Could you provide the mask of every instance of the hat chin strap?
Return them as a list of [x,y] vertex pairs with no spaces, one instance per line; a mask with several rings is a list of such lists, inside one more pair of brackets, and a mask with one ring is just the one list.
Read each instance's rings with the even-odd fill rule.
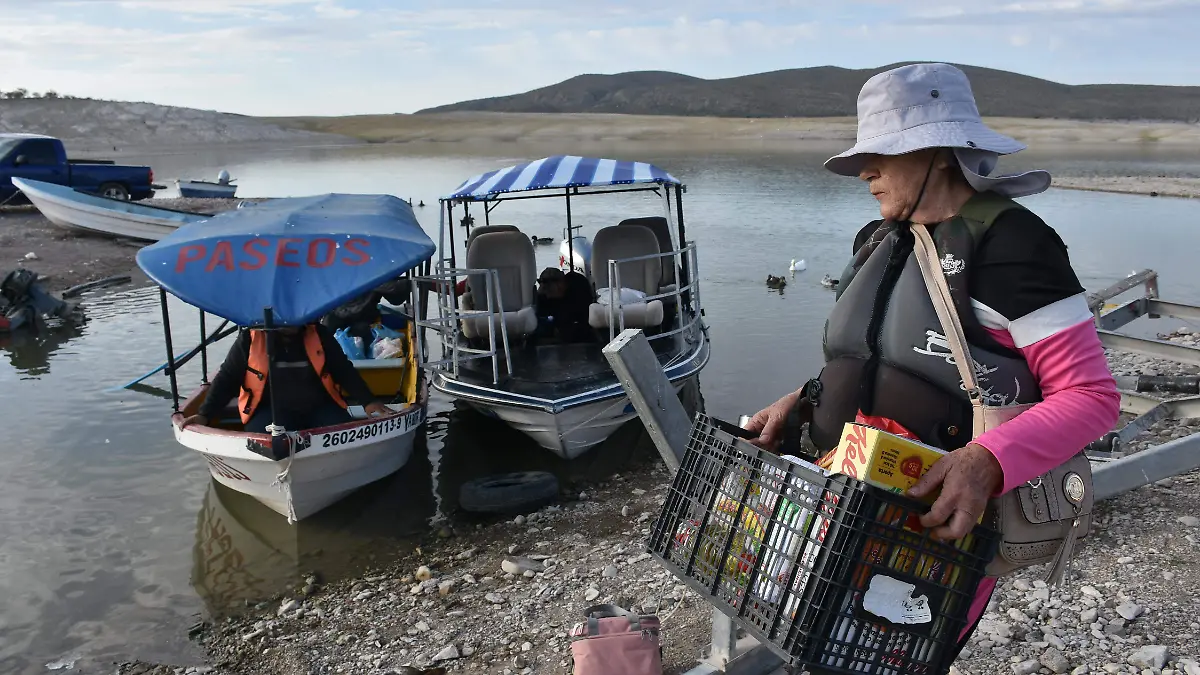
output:
[[916,200],[906,216],[898,221],[904,223],[910,223],[912,216],[919,207],[927,188],[930,176],[940,149],[933,154]]

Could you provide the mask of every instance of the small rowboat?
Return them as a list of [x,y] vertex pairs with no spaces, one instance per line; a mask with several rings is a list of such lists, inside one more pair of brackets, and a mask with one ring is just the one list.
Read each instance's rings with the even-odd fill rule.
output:
[[176,184],[182,197],[195,198],[234,198],[238,186],[231,184],[225,184],[194,180],[188,180],[176,179]]
[[[229,334],[226,323],[272,331],[281,326],[303,326],[314,322],[334,308],[381,285],[427,266],[435,248],[404,201],[385,195],[328,195],[283,199],[223,213],[197,226],[188,226],[137,253],[138,265],[159,285],[175,413],[171,416],[176,441],[200,454],[216,482],[252,497],[294,522],[319,511],[360,487],[396,472],[408,462],[426,414],[429,391],[417,359],[418,336],[410,316],[398,330],[404,347],[397,358],[352,361],[376,399],[394,412],[382,417],[368,417],[356,406],[349,407],[353,420],[333,426],[299,430],[276,428],[270,433],[245,432],[233,401],[205,425],[182,426],[183,419],[197,413],[209,390],[207,381],[181,405],[175,373],[190,357],[206,353],[207,345]],[[181,360],[172,355],[167,292],[201,309],[201,334],[206,312],[227,320]]]

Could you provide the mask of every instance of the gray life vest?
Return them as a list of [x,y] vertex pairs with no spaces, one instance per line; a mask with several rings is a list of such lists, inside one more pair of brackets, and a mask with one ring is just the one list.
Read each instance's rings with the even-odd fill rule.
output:
[[[836,302],[826,323],[823,344],[826,364],[818,378],[806,384],[806,395],[814,404],[810,437],[817,449],[824,453],[836,446],[845,423],[855,420],[857,411],[894,420],[931,445],[949,450],[961,447],[971,440],[971,408],[914,254],[914,238],[907,223],[884,222],[872,238],[880,243],[865,256],[857,254],[843,273]],[[936,225],[932,233],[987,404],[996,405],[1040,402],[1041,390],[1020,353],[998,344],[978,321],[971,303],[968,284],[974,249],[993,222],[1005,211],[1024,207],[995,193],[980,193],[971,198],[953,219]]]

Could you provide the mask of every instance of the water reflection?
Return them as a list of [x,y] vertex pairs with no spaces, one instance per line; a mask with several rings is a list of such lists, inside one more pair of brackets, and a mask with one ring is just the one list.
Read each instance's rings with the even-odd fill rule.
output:
[[388,561],[397,553],[409,550],[424,533],[434,512],[430,466],[424,446],[418,441],[413,457],[399,472],[362,488],[337,503],[292,526],[273,511],[251,497],[224,487],[210,479],[196,520],[191,583],[211,615],[221,616],[298,588],[304,575],[314,572],[327,582],[351,575],[376,562]]
[[50,326],[42,327],[37,330],[22,330],[0,333],[0,352],[5,354],[11,367],[24,379],[35,379],[49,374],[51,357],[65,346],[70,341],[83,335],[85,331],[83,325],[66,323],[56,327]]

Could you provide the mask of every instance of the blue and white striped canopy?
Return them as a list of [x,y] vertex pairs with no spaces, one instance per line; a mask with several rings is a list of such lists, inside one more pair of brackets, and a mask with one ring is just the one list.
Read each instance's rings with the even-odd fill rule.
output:
[[469,199],[481,200],[502,193],[558,188],[650,183],[679,185],[680,181],[665,171],[649,163],[573,156],[554,156],[489,172],[472,177],[460,185],[453,194],[445,198],[450,200]]

